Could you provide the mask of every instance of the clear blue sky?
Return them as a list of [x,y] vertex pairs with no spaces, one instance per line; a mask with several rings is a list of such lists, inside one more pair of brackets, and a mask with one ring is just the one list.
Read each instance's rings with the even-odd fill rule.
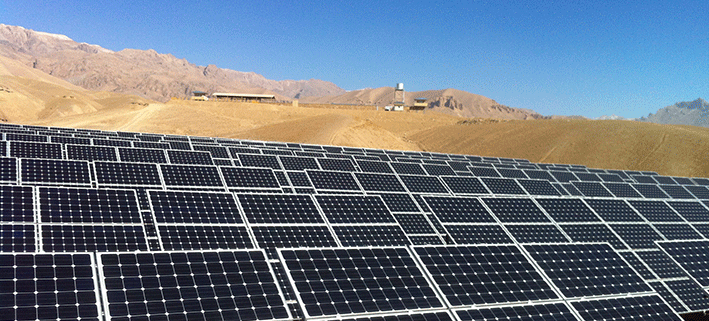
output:
[[242,71],[253,71],[274,80],[315,78],[332,82],[347,90],[394,85],[402,81],[407,91],[454,88],[486,96],[511,107],[529,108],[544,114],[597,116],[615,114],[627,117],[639,117],[676,102],[709,97],[709,1],[575,1],[506,1],[319,1],[64,1],[0,0],[0,23],[22,26],[33,30],[64,34],[77,41],[95,44],[117,51],[126,48],[153,49],[161,53],[169,53],[199,65],[215,64],[220,67]]

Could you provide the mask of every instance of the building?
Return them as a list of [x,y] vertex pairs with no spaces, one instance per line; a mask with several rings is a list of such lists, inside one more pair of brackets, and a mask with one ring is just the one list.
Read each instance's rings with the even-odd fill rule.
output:
[[413,106],[411,106],[410,105],[409,110],[413,111],[417,111],[424,110],[428,107],[427,100],[426,98],[416,98],[415,97]]
[[257,103],[265,101],[275,101],[275,95],[263,94],[255,94],[233,93],[212,93],[212,98],[218,101],[228,101],[251,102],[255,102]]
[[191,100],[198,101],[205,101],[209,100],[208,97],[208,93],[203,91],[193,91],[192,94]]

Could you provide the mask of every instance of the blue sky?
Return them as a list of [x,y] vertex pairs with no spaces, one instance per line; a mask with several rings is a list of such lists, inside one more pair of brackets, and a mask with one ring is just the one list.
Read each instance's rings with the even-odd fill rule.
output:
[[533,109],[543,114],[598,116],[614,114],[626,117],[639,117],[676,102],[709,97],[709,1],[509,1],[505,0],[487,1],[267,1],[68,1],[0,0],[0,23],[22,26],[33,30],[64,34],[77,41],[95,44],[117,51],[126,48],[153,49],[161,53],[169,53],[199,65],[215,64],[219,67],[259,73],[270,79],[319,79],[330,81],[347,90],[394,85],[402,81],[407,91],[454,88],[486,96],[513,107]]

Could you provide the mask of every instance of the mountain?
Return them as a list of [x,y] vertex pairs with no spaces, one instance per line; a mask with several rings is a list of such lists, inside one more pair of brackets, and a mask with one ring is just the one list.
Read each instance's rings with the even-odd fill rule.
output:
[[251,72],[243,72],[220,68],[214,65],[198,66],[183,59],[179,59],[170,54],[160,54],[153,50],[126,49],[116,52],[94,45],[75,42],[67,36],[34,31],[22,27],[0,24],[0,55],[11,58],[86,89],[132,94],[159,101],[166,101],[173,97],[187,97],[195,90],[218,92],[275,93],[278,99],[287,99],[308,96],[337,95],[346,91],[330,82],[315,79],[307,80],[270,80],[261,75]]
[[[509,107],[498,103],[490,98],[455,89],[446,89],[442,90],[433,90],[405,93],[405,105],[413,105],[415,98],[426,98],[429,110],[461,117],[499,118],[504,119],[540,119],[545,117],[533,111]],[[381,87],[351,91],[341,95],[317,97],[303,97],[300,102],[326,104],[355,104],[383,106],[391,104],[394,99],[394,87]]]
[[709,127],[709,103],[701,98],[695,100],[690,102],[680,102],[663,108],[659,110],[654,114],[650,113],[647,117],[643,117],[637,120],[648,122],[663,124],[692,125],[692,126]]

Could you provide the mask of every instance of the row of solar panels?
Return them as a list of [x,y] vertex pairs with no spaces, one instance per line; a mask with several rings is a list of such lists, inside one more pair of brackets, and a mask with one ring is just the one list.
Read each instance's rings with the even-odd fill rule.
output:
[[641,315],[643,320],[682,320],[607,244],[539,244],[533,245],[429,246],[403,247],[279,249],[279,260],[268,260],[261,250],[180,252],[153,252],[74,254],[0,254],[0,296],[0,312],[9,319],[22,320],[98,320],[105,316],[112,320],[293,320],[285,294],[279,286],[277,270],[281,270],[306,319],[403,320],[618,320]]

